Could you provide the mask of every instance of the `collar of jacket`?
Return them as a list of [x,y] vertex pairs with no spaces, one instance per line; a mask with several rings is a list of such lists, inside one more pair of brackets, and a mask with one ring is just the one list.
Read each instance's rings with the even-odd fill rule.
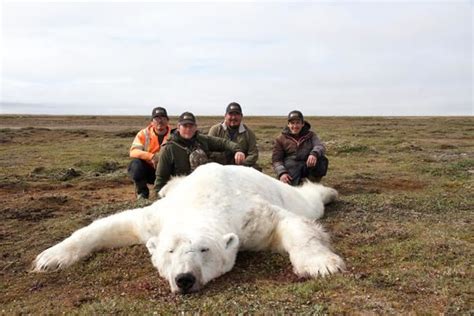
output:
[[[154,124],[150,124],[149,126],[153,132],[157,135],[159,135],[158,131],[159,130],[152,125]],[[164,134],[161,135],[166,135],[174,130],[171,130],[170,126],[168,125],[167,124],[166,131]]]
[[192,145],[196,142],[199,131],[196,131],[195,135],[190,139],[185,139],[181,136],[176,128],[172,130],[170,134],[169,140],[172,141],[176,142],[186,147],[188,147]]
[[[240,123],[238,130],[239,135],[240,134],[245,132],[246,130],[246,129],[243,123]],[[226,132],[228,128],[228,126],[224,123],[226,122],[222,122],[221,125]]]

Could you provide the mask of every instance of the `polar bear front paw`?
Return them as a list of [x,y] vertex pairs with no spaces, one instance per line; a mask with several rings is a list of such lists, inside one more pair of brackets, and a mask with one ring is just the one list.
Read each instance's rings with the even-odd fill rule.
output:
[[60,243],[59,244],[47,249],[37,256],[33,263],[32,270],[35,272],[41,272],[54,271],[62,269],[68,266],[77,261],[79,256],[71,251],[66,247]]
[[301,277],[305,278],[310,277],[315,278],[319,276],[323,277],[332,274],[345,271],[345,266],[344,262],[341,257],[329,251],[328,253],[312,255],[304,254],[299,254],[296,256],[292,256],[291,260],[293,265],[295,274]]

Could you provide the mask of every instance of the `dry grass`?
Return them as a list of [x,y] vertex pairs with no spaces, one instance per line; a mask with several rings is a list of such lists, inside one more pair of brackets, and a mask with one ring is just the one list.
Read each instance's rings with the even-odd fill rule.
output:
[[[348,266],[347,273],[316,280],[299,280],[292,273],[288,258],[271,253],[241,253],[233,270],[210,284],[200,293],[183,296],[172,295],[149,261],[145,247],[139,246],[98,253],[64,271],[45,274],[28,273],[29,264],[39,252],[68,236],[71,232],[99,217],[136,206],[131,182],[126,177],[129,147],[136,131],[148,122],[145,117],[82,117],[0,116],[0,275],[0,301],[2,314],[39,313],[55,314],[61,312],[85,314],[120,313],[158,314],[183,312],[220,313],[303,313],[307,314],[374,313],[472,314],[474,310],[473,233],[474,118],[470,117],[400,118],[308,118],[327,146],[331,170],[323,182],[340,190],[341,199],[328,207],[323,223],[331,233],[336,251],[344,257]],[[257,134],[261,155],[260,162],[266,173],[271,174],[270,153],[272,142],[286,120],[278,117],[246,117],[245,121]],[[200,127],[205,131],[221,118],[199,117]]]

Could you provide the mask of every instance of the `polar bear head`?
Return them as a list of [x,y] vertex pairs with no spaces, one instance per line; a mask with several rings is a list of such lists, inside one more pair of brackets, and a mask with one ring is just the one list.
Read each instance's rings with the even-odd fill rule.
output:
[[182,233],[177,232],[171,229],[168,229],[161,232],[158,237],[153,237],[148,240],[146,245],[151,255],[152,263],[158,270],[161,276],[168,280],[172,292],[183,293],[195,292],[202,288],[208,282],[231,270],[234,265],[239,246],[239,239],[237,235],[233,233],[222,235],[214,233],[209,233],[203,234],[202,231],[198,234]]

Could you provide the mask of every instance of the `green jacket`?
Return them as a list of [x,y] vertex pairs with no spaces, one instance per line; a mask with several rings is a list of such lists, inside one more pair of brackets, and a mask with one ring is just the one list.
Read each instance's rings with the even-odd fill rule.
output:
[[[224,123],[220,123],[211,127],[209,131],[208,135],[217,137],[229,140],[234,142],[238,144],[242,151],[246,156],[246,158],[243,163],[244,166],[249,166],[251,167],[256,165],[258,158],[258,150],[256,141],[256,137],[253,131],[248,128],[245,124],[241,124],[238,129],[233,139],[232,138],[230,133],[230,129]],[[217,162],[224,165],[235,164],[233,152],[228,151],[221,153],[212,153],[210,157],[213,161]]]
[[188,140],[181,137],[175,129],[160,151],[160,157],[159,162],[156,168],[155,191],[158,192],[169,180],[171,176],[189,175],[192,172],[189,157],[191,153],[196,149],[202,149],[209,158],[210,153],[216,151],[221,152],[225,151],[236,152],[241,151],[240,147],[236,144],[224,139],[199,134],[198,131],[192,139]]

